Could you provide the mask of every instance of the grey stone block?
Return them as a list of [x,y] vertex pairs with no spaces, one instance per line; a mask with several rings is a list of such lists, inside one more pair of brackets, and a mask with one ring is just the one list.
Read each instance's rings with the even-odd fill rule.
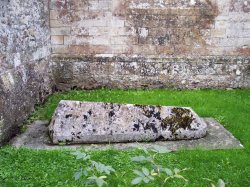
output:
[[166,106],[155,106],[141,105],[123,104],[101,103],[91,102],[69,101],[62,100],[59,104],[56,110],[49,126],[49,133],[53,144],[64,143],[72,144],[77,143],[92,143],[115,142],[134,142],[163,140],[197,139],[206,136],[207,124],[190,108]]

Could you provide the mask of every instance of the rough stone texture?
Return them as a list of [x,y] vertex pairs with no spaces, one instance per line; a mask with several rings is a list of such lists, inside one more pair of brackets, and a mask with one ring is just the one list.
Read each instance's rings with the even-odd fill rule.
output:
[[250,87],[250,57],[203,57],[170,58],[148,57],[136,57],[120,56],[108,57],[84,56],[82,57],[58,57],[53,59],[53,72],[56,83],[57,89],[62,90],[66,90],[74,88],[78,88],[89,89],[101,87],[118,88],[159,88],[163,87],[186,88],[227,88]]
[[[53,69],[57,87],[60,91],[76,87],[89,89],[98,87],[123,88],[153,88],[158,87],[197,88],[227,88],[250,87],[250,81],[250,4],[250,0],[140,0],[51,0],[50,5],[50,19],[52,43],[52,53],[59,58],[53,58],[54,64]],[[84,56],[78,59],[73,56]],[[61,59],[62,55],[67,59]]]
[[24,64],[32,63],[34,61],[42,59],[50,55],[49,44],[49,29],[48,0],[37,1],[33,0],[1,0],[0,7],[0,24],[0,61],[1,59],[0,68],[0,73],[8,69],[16,68]]
[[72,144],[77,143],[93,143],[116,142],[137,142],[144,141],[167,140],[195,139],[204,137],[206,134],[207,124],[195,113],[189,108],[158,106],[135,105],[129,104],[123,104],[101,103],[91,102],[69,101],[61,100],[52,118],[49,128],[49,133],[53,144],[64,143]]
[[48,0],[37,1],[33,0],[1,0],[0,3],[0,144],[8,140],[17,132],[20,125],[24,121],[34,108],[35,104],[43,101],[51,92],[52,85],[49,64],[50,49],[49,48],[49,19]]
[[163,146],[170,150],[175,151],[181,149],[207,149],[211,150],[218,149],[240,149],[244,148],[242,144],[228,131],[221,125],[212,118],[202,118],[207,124],[207,134],[204,138],[193,140],[167,141],[157,141],[152,143],[148,142],[140,143],[141,142],[133,143],[125,143],[103,144],[87,144],[65,145],[52,145],[48,136],[48,129],[47,125],[50,123],[47,121],[36,121],[29,125],[27,130],[24,133],[17,136],[9,143],[18,148],[22,147],[26,148],[39,149],[75,149],[80,148],[86,150],[94,150],[117,149],[129,149],[133,148],[142,147],[149,148],[155,145]]
[[[52,87],[54,87],[50,71],[53,71],[58,90],[65,90],[78,87],[87,89],[100,87],[121,88],[154,88],[159,87],[198,88],[216,87],[225,88],[250,87],[250,64],[249,60],[250,50],[250,0],[49,0],[0,0],[0,144],[11,137],[16,131],[21,123],[32,110],[35,104],[44,100],[51,92]],[[53,54],[67,57],[66,59],[60,58],[53,58],[52,68],[49,64],[51,49]],[[71,57],[75,55],[86,56],[79,58]]]
[[50,7],[50,12],[51,36],[63,36],[64,40],[53,44],[53,53],[58,54],[115,54],[162,55],[166,56],[175,55],[192,55],[196,56],[217,55],[241,55],[246,56],[250,54],[250,0],[144,0],[51,0]]
[[[49,141],[49,139],[47,131],[48,131],[47,127],[49,123],[49,121],[42,121],[38,120],[40,121],[35,121],[31,124],[28,125],[26,130],[25,132],[14,137],[9,143],[18,148],[27,146],[29,148],[33,148],[38,149],[44,147],[44,144],[46,147],[46,143],[50,142]],[[28,146],[31,145],[33,146]]]

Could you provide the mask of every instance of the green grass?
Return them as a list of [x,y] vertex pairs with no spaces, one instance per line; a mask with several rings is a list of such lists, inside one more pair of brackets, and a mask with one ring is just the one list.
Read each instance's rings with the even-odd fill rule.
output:
[[[50,119],[54,110],[61,99],[66,99],[88,101],[96,101],[120,103],[152,104],[157,105],[191,106],[200,116],[207,117],[214,117],[239,139],[246,148],[242,150],[223,150],[209,151],[201,150],[185,151],[185,150],[158,156],[157,158],[160,163],[171,168],[190,168],[183,174],[189,181],[188,186],[209,186],[209,182],[202,178],[208,178],[215,181],[221,178],[226,182],[227,186],[238,187],[250,187],[250,89],[240,90],[203,90],[189,91],[167,90],[130,90],[126,91],[118,90],[105,90],[85,91],[73,91],[65,93],[57,93],[50,97],[44,105],[38,107],[36,111],[31,117],[31,119]],[[0,149],[0,186],[84,186],[72,179],[73,172],[80,167],[81,163],[75,159],[68,150],[47,151],[43,150],[16,149],[7,146]],[[114,167],[120,174],[126,172],[122,179],[129,184],[133,176],[132,171],[135,167],[139,168],[143,165],[132,163],[129,158],[142,152],[137,150],[125,151],[108,150],[106,151],[94,151],[90,152],[92,158]],[[121,179],[114,177],[110,179],[110,186],[116,186]],[[168,186],[183,186],[184,183],[178,182],[173,182]],[[160,181],[155,181],[151,186],[160,186]]]

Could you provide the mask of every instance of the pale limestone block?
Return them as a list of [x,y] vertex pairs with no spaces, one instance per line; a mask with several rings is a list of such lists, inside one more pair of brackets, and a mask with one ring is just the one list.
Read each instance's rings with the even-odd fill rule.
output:
[[63,35],[60,35],[56,36],[51,36],[51,43],[57,45],[63,45],[64,43],[64,36]]
[[52,37],[54,35],[70,35],[70,29],[71,31],[70,27],[60,27],[58,28],[51,28],[51,33]]
[[68,52],[68,46],[62,45],[53,45],[52,48],[52,53],[55,54],[67,54]]
[[144,141],[167,140],[196,139],[204,137],[207,132],[207,125],[191,108],[187,108],[163,106],[155,106],[141,105],[123,104],[101,103],[90,102],[70,101],[61,100],[54,114],[49,127],[49,134],[53,144],[66,143],[72,144],[75,143],[93,143],[116,142],[129,142]]
[[211,37],[217,37],[221,38],[226,37],[226,29],[222,28],[223,29],[211,29]]
[[50,10],[50,19],[54,20],[58,19],[59,13],[58,15],[58,11],[54,10]]
[[69,25],[61,22],[62,21],[56,20],[51,19],[50,22],[50,27],[54,28],[57,27],[66,27]]

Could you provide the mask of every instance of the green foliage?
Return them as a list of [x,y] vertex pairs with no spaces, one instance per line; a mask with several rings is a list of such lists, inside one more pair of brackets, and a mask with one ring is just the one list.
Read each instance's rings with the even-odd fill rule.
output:
[[225,182],[221,179],[219,179],[216,185],[214,181],[210,179],[204,178],[206,180],[210,182],[211,182],[211,187],[225,187],[226,186]]
[[221,179],[219,179],[218,182],[218,187],[225,187],[225,182]]
[[137,162],[148,161],[152,161],[152,158],[150,157],[141,156],[137,156],[135,157],[134,157],[130,160]]
[[163,185],[164,186],[166,186],[167,182],[167,181],[175,179],[181,179],[187,182],[187,178],[186,180],[181,174],[181,172],[186,170],[187,169],[180,170],[176,168],[172,170],[168,168],[164,167],[158,163],[157,164],[156,155],[159,154],[165,154],[171,152],[171,151],[162,146],[155,145],[152,149],[148,150],[144,148],[141,148],[147,156],[142,156],[142,155],[134,157],[130,160],[137,162],[148,162],[150,165],[150,169],[143,167],[141,169],[133,170],[134,174],[136,174],[136,177],[132,180],[131,184],[134,185],[139,184],[143,182],[147,184],[148,183],[155,180],[155,178],[159,178]]
[[89,160],[90,158],[91,157],[87,154],[78,150],[77,151],[72,153],[72,155],[75,155],[76,157],[76,159]]
[[[188,180],[188,187],[200,187],[211,186],[212,182],[216,187],[218,178],[222,178],[226,186],[239,187],[250,187],[250,166],[249,162],[250,154],[250,89],[234,90],[187,90],[183,91],[175,90],[110,90],[104,89],[92,91],[74,91],[57,93],[51,96],[45,104],[38,107],[33,116],[32,121],[38,119],[50,119],[58,103],[62,99],[68,99],[86,101],[95,101],[121,103],[150,104],[159,105],[182,106],[190,106],[200,115],[204,117],[213,117],[221,121],[224,126],[239,139],[244,146],[243,150],[184,150],[170,153],[157,154],[156,158],[159,165],[166,166],[173,172],[173,168],[190,168],[187,172],[182,173]],[[80,180],[72,180],[72,173],[82,164],[83,160],[75,158],[68,150],[64,150],[63,146],[61,150],[43,150],[21,149],[15,149],[11,147],[2,147],[0,150],[0,187],[31,186],[62,187],[81,187],[85,184]],[[116,172],[109,175],[104,180],[112,187],[122,187],[131,186],[131,181],[136,177],[132,171],[139,166],[137,162],[132,162],[131,157],[141,156],[148,157],[144,151],[136,150],[95,150],[87,153],[93,160],[113,166]],[[162,182],[157,178],[147,184],[143,183],[139,186],[145,186],[150,187],[161,186]],[[183,186],[183,180],[168,180],[169,186],[179,187]],[[144,160],[142,167],[150,169],[150,163]],[[204,177],[211,179],[212,181],[203,180]]]
[[45,104],[37,107],[35,111],[30,118],[29,122],[37,119],[44,120],[50,120],[55,109],[60,101],[61,100],[75,100],[84,101],[107,102],[120,103],[143,104],[157,105],[176,106],[183,106],[192,107],[201,117],[212,117],[216,119],[229,129],[232,133],[250,148],[250,142],[248,136],[243,133],[249,130],[247,125],[250,120],[250,116],[248,115],[250,112],[250,89],[236,90],[166,90],[162,89],[146,90],[115,90],[101,89],[99,90],[82,91],[76,90],[68,92],[59,92],[49,97]]
[[76,156],[76,159],[84,161],[83,165],[85,165],[85,167],[83,169],[82,167],[76,172],[75,172],[74,176],[73,176],[75,180],[78,180],[82,178],[86,186],[87,185],[95,184],[99,187],[102,187],[105,183],[105,185],[109,184],[104,180],[108,177],[105,175],[110,175],[110,174],[115,172],[115,170],[110,166],[105,165],[100,162],[97,162],[91,159],[90,155],[87,154],[87,153],[76,150],[78,151],[71,153]]
[[98,187],[102,187],[105,183],[107,186],[107,182],[103,180],[108,177],[104,176],[102,176],[98,177],[94,175],[87,178],[88,179],[87,184],[89,180],[89,183],[92,184],[93,182],[97,184]]
[[[141,148],[147,156],[136,156],[131,158],[132,161],[137,162],[146,162],[150,163],[150,170],[145,167],[138,169],[133,169],[133,172],[136,176],[131,182],[132,185],[137,185],[143,182],[143,183],[147,184],[152,181],[157,177],[161,180],[164,187],[169,179],[183,179],[186,183],[187,181],[180,173],[187,169],[180,170],[176,168],[172,170],[168,168],[164,168],[163,166],[156,162],[155,158],[157,154],[165,154],[171,152],[164,147],[160,146],[154,146],[152,149],[148,150],[144,148]],[[97,162],[91,159],[90,155],[84,152],[77,150],[71,154],[75,156],[77,160],[82,160],[83,162],[80,169],[74,173],[73,177],[75,180],[79,180],[83,181],[85,185],[90,185],[94,184],[100,187],[104,185],[108,185],[107,181],[105,181],[110,175],[115,174],[113,177],[121,178],[112,166],[106,165],[100,162]],[[116,185],[123,186],[120,183]]]
[[143,167],[142,166],[141,170],[133,170],[133,173],[137,175],[137,177],[132,180],[131,184],[134,185],[140,184],[142,182],[147,183],[145,184],[149,183],[149,182],[154,180],[153,173],[154,175],[153,170],[152,170],[151,174],[150,172],[147,168]]

